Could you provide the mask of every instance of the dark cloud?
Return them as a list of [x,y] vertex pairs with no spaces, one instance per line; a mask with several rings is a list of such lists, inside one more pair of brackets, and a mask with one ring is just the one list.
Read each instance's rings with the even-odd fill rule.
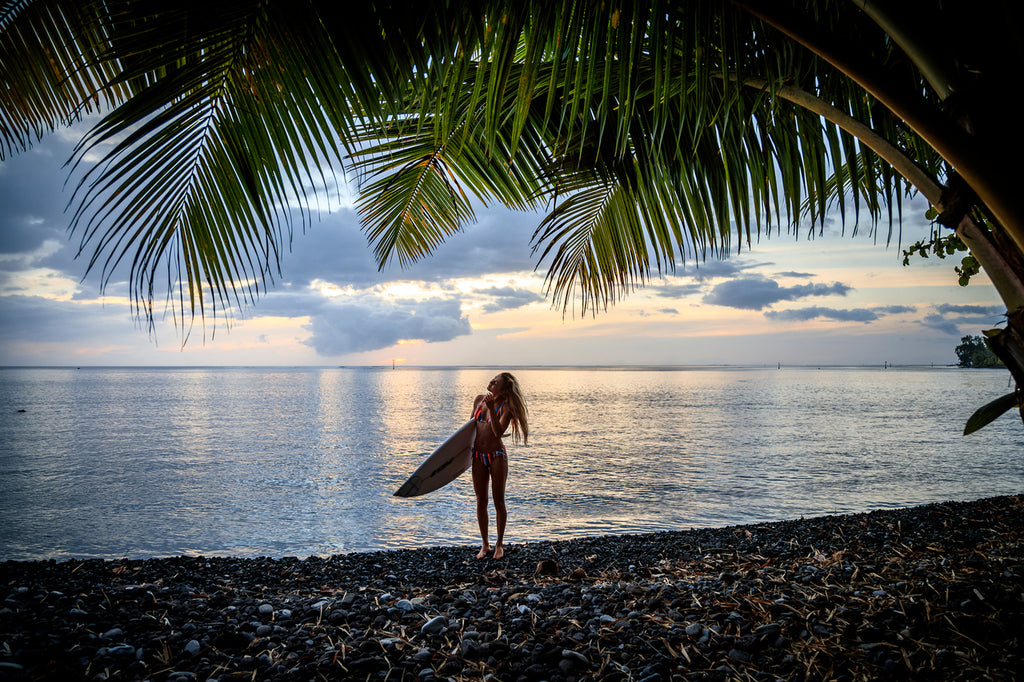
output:
[[[343,288],[349,286],[362,290],[391,281],[416,281],[428,283],[441,283],[453,278],[474,277],[496,273],[532,271],[535,267],[530,255],[530,238],[539,218],[535,215],[518,214],[499,208],[479,210],[477,222],[466,226],[463,231],[450,236],[429,255],[403,268],[395,260],[379,270],[372,250],[359,224],[359,218],[354,210],[342,209],[307,228],[306,233],[295,235],[290,252],[282,254],[282,274],[274,288],[288,284],[300,289],[317,281],[328,282]],[[515,304],[515,300],[507,300],[511,308],[531,301]]]
[[131,328],[126,307],[120,304],[103,305],[99,304],[86,305],[36,296],[9,295],[0,297],[0,340],[7,342],[34,343],[65,342],[74,341],[82,343],[117,337],[118,332],[111,330],[120,328],[127,333]]
[[672,308],[659,308],[649,312],[646,310],[640,310],[638,313],[640,317],[649,317],[656,318],[662,315],[678,315],[679,313],[678,309]]
[[966,305],[940,304],[933,307],[941,315],[955,314],[971,316],[992,317],[1000,317],[1006,314],[1006,309],[998,306]]
[[388,274],[379,272],[373,258],[372,251],[359,227],[357,215],[349,209],[341,209],[315,223],[293,237],[290,248],[281,255],[281,276],[275,289],[286,283],[300,289],[309,286],[313,281],[322,280],[344,286],[349,285],[361,288],[368,287],[386,280]]
[[[62,242],[67,241],[63,231],[52,226],[52,221],[45,221],[37,216],[27,215],[8,215],[0,215],[0,254],[29,256],[38,251],[47,240]],[[12,262],[8,261],[5,267],[10,267]]]
[[932,307],[936,311],[928,314],[918,322],[923,326],[951,336],[961,336],[961,327],[973,327],[970,333],[976,333],[982,328],[991,327],[1003,320],[1006,312],[1005,308],[997,306],[940,304]]
[[875,312],[865,308],[851,309],[839,309],[823,307],[808,307],[804,308],[780,311],[768,311],[764,313],[765,317],[777,321],[807,321],[818,318],[823,318],[841,321],[852,321],[868,323],[877,320],[880,316]]
[[392,262],[381,274],[388,280],[414,280],[434,282],[452,278],[475,277],[487,274],[533,271],[537,264],[531,252],[530,239],[542,216],[532,213],[517,213],[501,207],[477,207],[477,222],[465,225],[461,231],[450,236],[428,256],[403,268]]
[[307,287],[297,287],[290,284],[284,284],[273,289],[257,301],[255,305],[251,305],[239,313],[239,317],[252,318],[260,316],[281,317],[300,317],[317,313],[331,301],[318,291]]
[[324,356],[334,356],[389,347],[401,340],[419,340],[430,342],[446,341],[472,333],[468,318],[461,313],[460,302],[454,299],[374,305],[365,301],[324,306],[312,316],[311,327],[312,335],[305,343]]
[[676,299],[685,298],[689,296],[701,293],[703,290],[703,285],[699,284],[670,284],[659,286],[653,289],[654,294],[659,297]]
[[67,319],[74,311],[74,306],[33,296],[16,295],[0,296],[0,340],[9,341],[34,341],[43,342],[68,339],[73,336],[68,331]]
[[783,287],[773,280],[755,277],[747,277],[724,282],[717,285],[705,296],[704,301],[710,304],[748,310],[761,310],[781,301],[790,301],[808,297],[844,295],[852,288],[841,283],[796,285],[791,287]]
[[56,140],[48,140],[37,147],[0,164],[0,254],[29,254],[38,250],[47,239],[66,240],[66,228],[70,220],[64,211],[71,193],[63,184],[68,172],[61,167],[70,150]]
[[488,289],[479,289],[476,293],[489,297],[493,300],[484,306],[484,312],[497,312],[519,308],[532,303],[545,301],[544,297],[530,290],[516,287],[495,287]]
[[889,306],[882,306],[872,309],[882,314],[891,315],[917,312],[917,306],[899,305],[891,305]]
[[736,277],[747,270],[766,265],[772,265],[768,263],[756,263],[752,264],[737,260],[710,260],[694,264],[693,268],[687,267],[684,273],[698,282],[704,282],[712,279]]
[[843,309],[815,306],[804,308],[779,311],[765,311],[765,317],[777,321],[806,321],[818,318],[869,323],[887,315],[891,315],[916,312],[916,306],[892,305],[890,306],[879,306],[869,309],[864,308],[848,309]]
[[[272,265],[273,279],[256,302],[236,313],[250,319],[264,316],[309,317],[311,334],[307,343],[321,354],[330,355],[389,347],[399,340],[446,341],[471,332],[468,318],[461,313],[460,303],[442,284],[453,277],[531,270],[530,239],[538,216],[513,214],[502,209],[480,209],[478,221],[448,239],[431,256],[404,269],[392,264],[380,271],[353,209],[338,206],[305,222],[297,212],[293,217],[294,233],[289,243],[281,244],[280,273]],[[82,282],[91,252],[76,259],[78,237],[68,239],[66,228],[71,216],[64,211],[71,196],[63,166],[72,147],[59,136],[51,136],[30,152],[0,165],[0,255],[7,255],[0,265],[0,283],[9,294],[17,294],[19,272],[29,267],[49,269],[41,277]],[[145,328],[134,328],[128,309],[122,304],[103,307],[89,303],[99,294],[100,264],[68,301],[56,301],[36,296],[0,296],[0,338],[10,342],[85,342],[128,334],[135,340],[146,335]],[[415,303],[380,298],[374,292],[377,287],[399,279],[433,284],[433,300]],[[518,307],[542,298],[532,292],[494,289],[489,309]],[[126,271],[131,261],[109,275],[106,293],[114,298],[131,293]],[[328,283],[350,293],[344,300],[325,297],[315,282]],[[157,283],[158,311],[164,294]]]
[[793,271],[786,271],[777,273],[778,277],[794,278],[805,279],[809,279],[817,276],[813,273],[801,272]]
[[959,327],[960,322],[956,320],[946,318],[941,315],[933,313],[925,316],[920,322],[922,326],[953,336],[960,336]]

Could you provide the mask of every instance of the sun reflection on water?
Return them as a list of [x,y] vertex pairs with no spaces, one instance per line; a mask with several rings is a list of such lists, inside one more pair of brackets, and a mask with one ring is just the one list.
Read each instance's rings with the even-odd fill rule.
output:
[[[0,389],[26,412],[0,414],[0,558],[137,557],[194,554],[298,556],[479,542],[469,476],[422,498],[396,498],[391,495],[430,451],[469,417],[474,396],[484,391],[494,369],[400,369],[1,370]],[[1003,374],[949,370],[773,369],[674,370],[516,369],[527,393],[532,421],[529,445],[509,444],[508,542],[718,526],[1020,492],[1024,478],[1020,424],[1006,417],[968,440],[958,434],[970,406],[959,407],[965,394],[978,403],[1006,391]]]

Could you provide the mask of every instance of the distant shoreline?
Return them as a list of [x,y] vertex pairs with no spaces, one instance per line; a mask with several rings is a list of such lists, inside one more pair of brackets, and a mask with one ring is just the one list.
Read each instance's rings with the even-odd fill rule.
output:
[[489,370],[506,369],[514,371],[533,370],[643,371],[753,370],[764,369],[949,369],[978,371],[1007,370],[1003,367],[962,368],[955,364],[926,363],[922,364],[807,364],[764,363],[758,364],[659,365],[504,365],[500,366],[474,365],[457,366],[449,365],[410,365],[400,364],[393,368],[390,364],[368,365],[120,365],[1,365],[0,370],[23,370],[27,369],[54,370],[212,370],[218,369],[237,370],[326,370],[342,369],[363,370]]

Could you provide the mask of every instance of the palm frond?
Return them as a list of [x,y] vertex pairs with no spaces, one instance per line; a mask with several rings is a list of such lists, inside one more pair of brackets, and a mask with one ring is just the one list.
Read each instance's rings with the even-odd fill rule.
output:
[[170,282],[186,289],[178,295],[188,305],[180,311],[188,316],[253,301],[272,278],[285,240],[291,238],[290,205],[298,203],[305,221],[310,211],[309,188],[327,184],[324,168],[341,160],[334,123],[352,121],[352,108],[333,85],[338,75],[337,59],[316,66],[330,43],[314,23],[279,16],[251,3],[220,3],[197,19],[191,11],[164,9],[155,15],[133,15],[130,25],[118,25],[112,52],[133,55],[119,81],[134,84],[139,93],[104,117],[76,149],[77,164],[102,145],[113,144],[100,164],[84,172],[78,187],[79,205],[71,226],[80,233],[82,250],[93,249],[88,268],[101,267],[104,285],[122,263],[130,262],[133,302],[149,316],[157,282],[165,267],[172,272]]
[[[818,226],[842,192],[851,199],[855,218],[899,212],[903,186],[887,166],[833,125],[775,95],[781,86],[801,88],[866,122],[928,169],[941,172],[938,156],[844,74],[733,3],[624,0],[604,3],[528,0],[437,0],[342,4],[313,0],[227,0],[207,6],[166,4],[153,0],[28,0],[7,5],[0,23],[2,153],[17,150],[86,107],[102,105],[108,113],[77,150],[77,162],[100,150],[105,160],[81,178],[73,226],[105,283],[120,266],[130,264],[134,301],[148,315],[164,271],[188,314],[201,314],[206,305],[240,305],[254,300],[274,277],[284,245],[292,237],[291,205],[308,221],[316,189],[329,185],[346,154],[364,180],[360,209],[379,264],[417,260],[474,218],[474,204],[495,201],[519,210],[553,204],[533,244],[550,263],[549,281],[564,308],[566,291],[584,296],[583,309],[600,308],[684,258],[723,255],[777,225],[791,229],[805,216]],[[884,33],[844,5],[830,5],[814,19],[842,26],[871,53],[887,58],[893,49]],[[913,80],[913,65],[897,61],[891,75]]]
[[[678,260],[724,255],[777,224],[793,228],[802,217],[818,225],[847,189],[858,217],[863,206],[873,221],[901,199],[896,176],[882,174],[868,151],[819,116],[774,95],[772,83],[803,83],[835,99],[850,98],[855,88],[833,70],[778,39],[774,31],[745,15],[711,3],[664,7],[660,3],[622,2],[605,4],[517,4],[515,10],[494,2],[477,62],[465,59],[433,64],[430,78],[408,98],[402,125],[419,133],[401,149],[374,142],[372,130],[362,140],[376,169],[374,182],[363,187],[364,222],[381,264],[397,249],[402,263],[424,255],[472,217],[467,180],[506,177],[494,168],[515,155],[520,134],[538,151],[527,166],[541,175],[535,186],[556,204],[533,236],[534,249],[548,273],[549,291],[564,310],[576,294],[582,311],[604,308],[657,273],[670,272]],[[416,221],[403,223],[428,171],[451,200],[429,202],[442,213],[419,213]],[[514,198],[482,182],[469,192],[480,201],[495,199],[518,209]],[[896,139],[907,134],[891,117],[882,117],[882,131]],[[884,203],[863,188],[881,183]],[[870,115],[868,104],[853,104],[853,115]],[[751,88],[747,81],[769,84]]]
[[[449,236],[475,220],[474,203],[485,205],[496,202],[519,211],[539,208],[544,200],[543,180],[550,156],[538,122],[516,134],[508,118],[494,135],[482,129],[481,102],[477,110],[468,109],[473,99],[466,99],[457,110],[445,110],[441,116],[395,117],[386,127],[373,124],[360,127],[359,150],[349,154],[351,171],[361,179],[359,208],[366,233],[381,269],[394,257],[404,266],[430,253]],[[487,68],[472,69],[468,64],[462,67],[465,88],[472,91],[483,79]],[[515,84],[508,83],[498,105],[507,108],[517,92]],[[409,97],[425,94],[415,89]]]
[[100,59],[99,54],[105,51],[110,30],[110,8],[106,3],[89,0],[24,0],[4,3],[0,17],[0,161],[27,147],[45,134],[74,122],[82,115],[123,101],[131,93],[122,86],[115,84],[119,70],[118,62]]
[[446,160],[445,146],[429,130],[417,135],[403,137],[354,154],[354,160],[368,154],[387,155],[387,161],[370,175],[383,175],[363,188],[359,208],[363,215],[364,226],[381,269],[394,254],[404,266],[429,253],[465,223],[475,218],[471,202]]

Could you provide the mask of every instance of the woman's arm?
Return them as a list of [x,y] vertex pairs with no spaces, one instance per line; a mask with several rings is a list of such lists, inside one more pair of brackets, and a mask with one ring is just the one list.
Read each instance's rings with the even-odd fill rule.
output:
[[493,406],[495,398],[493,395],[483,396],[486,410],[492,432],[496,438],[501,439],[506,432],[511,421],[511,411],[506,408],[496,420],[494,417]]

